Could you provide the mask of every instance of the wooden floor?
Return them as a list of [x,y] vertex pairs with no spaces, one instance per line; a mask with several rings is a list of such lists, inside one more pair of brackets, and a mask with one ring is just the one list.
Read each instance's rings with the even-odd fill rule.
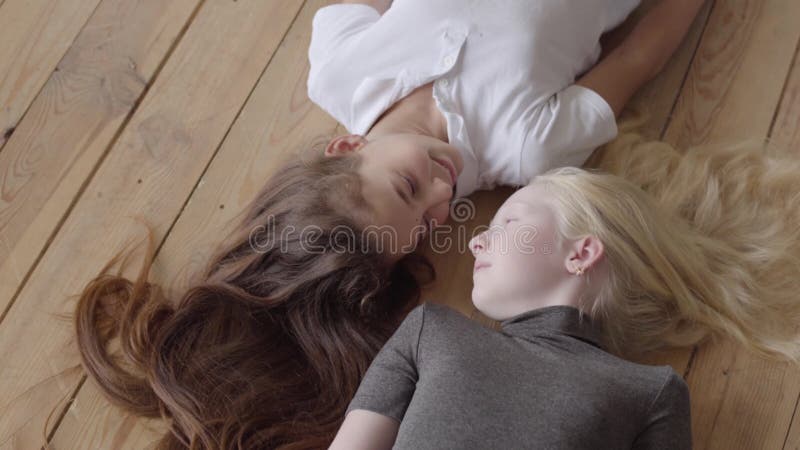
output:
[[[161,422],[138,420],[109,405],[81,368],[69,319],[77,292],[122,245],[145,236],[139,218],[154,226],[159,242],[154,279],[176,292],[203,262],[215,239],[278,166],[280,159],[315,135],[337,131],[337,123],[306,99],[307,51],[313,13],[330,0],[0,0],[0,375],[0,449],[35,449],[48,441],[55,449],[136,449],[148,447],[165,429]],[[800,147],[800,0],[710,0],[665,72],[640,92],[635,101],[653,111],[645,132],[680,146],[718,140],[768,136],[796,150]],[[800,449],[800,415],[795,415],[800,394],[800,372],[785,365],[762,361],[730,344],[723,342],[652,357],[654,363],[671,363],[691,387],[694,442],[697,449]],[[440,279],[425,296],[473,315],[470,299],[472,257],[467,253],[435,257]],[[470,225],[486,223],[509,190],[475,194],[477,213]]]

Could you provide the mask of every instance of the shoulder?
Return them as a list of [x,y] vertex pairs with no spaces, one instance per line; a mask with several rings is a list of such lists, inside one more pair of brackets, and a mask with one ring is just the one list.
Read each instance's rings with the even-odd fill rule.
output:
[[472,319],[468,317],[464,314],[446,305],[429,302],[426,302],[417,307],[423,311],[424,322],[422,331],[423,339],[432,339],[438,342],[463,341],[476,338],[480,339],[484,338],[486,334],[495,332]]
[[683,378],[669,365],[653,365],[637,363],[617,356],[607,352],[604,352],[605,363],[614,367],[615,377],[622,373],[627,374],[628,379],[627,382],[633,382],[647,392],[653,393],[661,388],[667,379],[673,376],[681,380]]
[[313,33],[325,33],[327,38],[333,35],[348,36],[358,31],[352,27],[365,26],[377,21],[381,16],[375,8],[368,5],[356,3],[336,3],[319,8],[315,13],[312,20],[312,40],[313,38]]
[[662,393],[672,394],[683,389],[688,389],[682,377],[670,365],[648,365],[638,363],[621,358],[605,351],[598,351],[597,356],[592,358],[591,367],[592,376],[597,380],[603,380],[610,392],[616,392],[637,406],[637,410],[643,412],[650,408],[657,397]]
[[429,321],[444,323],[469,324],[473,322],[473,321],[463,314],[456,310],[448,306],[442,304],[430,302],[425,302],[417,308],[424,307],[424,313]]
[[640,428],[633,448],[653,448],[692,449],[691,410],[688,386],[681,376],[668,366],[661,368],[660,373],[662,378],[658,384],[653,387],[650,400],[640,419]]
[[683,377],[679,374],[669,365],[652,366],[633,363],[629,361],[629,364],[634,365],[638,368],[638,376],[644,389],[648,392],[651,402],[657,400],[657,398],[666,395],[673,395],[678,393],[682,390],[688,392],[688,387]]
[[637,386],[643,402],[640,409],[644,413],[642,419],[647,423],[667,415],[676,414],[688,415],[690,410],[689,389],[687,384],[681,375],[668,365],[653,366],[631,363],[631,367],[636,366],[635,379],[630,381],[633,385]]
[[445,326],[452,327],[467,327],[480,326],[479,324],[455,309],[445,305],[427,301],[421,303],[412,309],[405,318],[405,321],[412,322],[429,327],[441,327]]
[[648,411],[652,414],[659,415],[668,412],[683,411],[688,413],[689,409],[689,388],[683,377],[679,374],[671,366],[658,366],[660,379],[652,388],[652,401]]
[[440,324],[447,322],[458,322],[462,319],[470,320],[463,315],[450,307],[444,305],[430,302],[422,302],[411,310],[406,317],[405,321],[417,323],[421,326],[428,323]]
[[339,3],[322,7],[316,11],[312,21],[312,27],[308,55],[310,66],[310,78],[314,79],[319,72],[337,56],[344,54],[362,34],[382,17],[373,7],[363,4],[345,4]]

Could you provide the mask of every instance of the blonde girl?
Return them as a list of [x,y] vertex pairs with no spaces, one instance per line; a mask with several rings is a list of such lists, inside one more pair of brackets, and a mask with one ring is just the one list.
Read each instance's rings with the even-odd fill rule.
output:
[[[798,250],[797,233],[779,227],[761,231],[768,236],[737,246],[702,233],[632,183],[613,175],[564,167],[536,177],[530,185],[514,193],[499,209],[488,229],[474,237],[469,245],[475,257],[472,303],[487,316],[502,323],[499,331],[489,329],[444,306],[426,303],[414,309],[374,359],[349,407],[344,422],[330,449],[468,449],[472,448],[625,449],[690,449],[692,445],[689,394],[684,380],[669,366],[645,366],[621,358],[668,346],[694,344],[711,335],[730,337],[764,355],[800,362],[800,342],[796,325],[800,319],[800,306],[787,287],[797,288]],[[772,276],[759,276],[763,263],[789,277],[774,285]],[[730,169],[738,166],[729,155],[723,155]],[[788,206],[798,207],[798,195],[792,196]],[[749,247],[776,238],[764,248]],[[770,182],[779,188],[781,179]]]

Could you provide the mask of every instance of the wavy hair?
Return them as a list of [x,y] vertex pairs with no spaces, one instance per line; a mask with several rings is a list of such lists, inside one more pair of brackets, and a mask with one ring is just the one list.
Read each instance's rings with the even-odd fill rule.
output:
[[628,129],[606,146],[593,168],[557,168],[533,179],[546,185],[559,206],[559,237],[570,239],[592,234],[604,243],[607,272],[596,299],[581,299],[581,311],[602,322],[607,345],[614,353],[633,358],[666,346],[687,346],[697,344],[710,337],[728,337],[763,357],[800,362],[800,339],[797,326],[800,321],[800,276],[800,177],[800,160],[759,141],[746,141],[731,145],[705,144],[681,152],[663,141],[650,141]]
[[[79,295],[74,321],[83,366],[111,402],[136,415],[166,419],[171,429],[158,444],[159,449],[241,449],[245,448],[314,449],[329,445],[369,363],[420,296],[421,285],[435,279],[432,264],[414,252],[394,264],[375,251],[375,245],[361,230],[370,213],[364,210],[358,167],[362,161],[358,155],[341,158],[324,158],[321,145],[311,145],[309,151],[297,154],[273,175],[241,216],[241,221],[218,248],[203,273],[174,303],[166,299],[160,287],[147,281],[153,258],[153,239],[149,229],[147,254],[135,281],[109,272],[120,260],[121,251]],[[109,342],[118,336],[122,355],[110,352]],[[291,232],[311,226],[313,233]]]

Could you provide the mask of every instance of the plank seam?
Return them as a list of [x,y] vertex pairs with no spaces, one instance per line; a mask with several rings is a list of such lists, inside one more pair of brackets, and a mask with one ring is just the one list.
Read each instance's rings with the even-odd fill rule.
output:
[[[95,15],[102,1],[100,0],[90,14],[88,14],[86,20],[74,37],[70,45],[61,57],[48,78],[41,86],[30,102],[26,107],[24,111],[16,122],[10,126],[8,139],[0,143],[0,152],[2,152],[7,143],[10,141],[14,131],[25,118],[33,105],[39,98],[46,87],[48,86],[52,79],[55,72],[59,71],[59,67],[63,61],[65,56],[70,52],[79,36],[82,34],[87,25]],[[1,8],[5,0],[0,0],[0,6]]]
[[697,54],[705,36],[709,21],[713,14],[716,4],[716,0],[710,0],[711,5],[704,21],[703,27],[694,49],[688,65],[688,68],[684,74],[669,112],[666,120],[659,134],[659,139],[663,140],[670,125],[676,108],[681,97],[681,94],[692,70],[693,65],[696,59]]
[[[127,126],[158,77],[166,63],[170,59],[178,45],[182,40],[189,27],[194,21],[201,8],[205,4],[205,0],[199,1],[172,43],[148,82],[104,151],[92,171],[87,177],[65,213],[52,233],[45,246],[27,274],[24,281],[15,293],[8,307],[0,317],[0,325],[3,320],[40,261],[43,257],[58,232],[91,181]],[[50,443],[71,406],[85,382],[87,377],[83,375],[71,397],[62,409],[51,431],[47,437],[45,448],[49,448]]]
[[687,365],[684,371],[683,376],[684,380],[687,380],[691,369],[695,360],[696,355],[698,351],[698,346],[693,346]]
[[1,325],[43,257],[47,251],[66,220],[72,211],[96,173],[102,165],[108,154],[115,145],[155,81],[160,74],[166,62],[172,55],[178,43],[183,37],[189,25],[194,19],[200,8],[204,4],[205,0],[200,1],[162,60],[159,64],[150,80],[144,87],[142,92],[137,99],[101,155],[91,171],[83,182],[64,213],[47,239],[42,249],[11,298],[5,310],[0,313],[0,325]]
[[[272,55],[263,68],[261,73],[253,85],[253,87],[244,100],[239,110],[226,131],[199,177],[180,209],[153,253],[154,261],[169,236],[170,233],[179,219],[196,190],[200,181],[207,172],[227,138],[231,130],[238,120],[275,56],[288,35],[294,26],[300,13],[302,12],[305,5],[305,0],[304,0],[285,32]],[[68,403],[62,410],[56,424],[48,437],[47,443],[49,444],[68,411],[70,405],[78,395],[88,376],[84,375],[73,395]],[[188,28],[188,24],[193,22],[202,5],[205,4],[205,0],[201,0],[183,30],[181,30],[180,38],[176,40],[176,44],[170,48],[168,56],[162,62],[153,78],[154,81],[166,61],[171,55],[176,46],[178,41],[182,39],[185,32]],[[146,91],[140,97],[140,101],[146,95]],[[146,90],[148,90],[152,83],[149,83]],[[75,203],[69,206],[71,210]],[[114,140],[118,139],[118,134]],[[126,120],[130,120],[129,116]],[[138,109],[138,102],[136,106]]]
[[280,41],[259,75],[250,91],[226,131],[197,180],[197,181],[184,202],[175,218],[168,228],[153,255],[153,260],[159,254],[160,250],[168,238],[172,230],[182,215],[189,202],[195,193],[201,181],[208,171],[209,168],[217,156],[219,151],[225,143],[232,129],[238,121],[243,111],[273,60],[278,51],[295,24],[300,13],[305,8],[305,0],[304,0]]
[[[63,408],[64,413],[60,414],[57,420],[54,424],[49,434],[47,435],[45,444],[43,448],[46,450],[50,450],[50,443],[58,428],[66,415],[66,413],[74,402],[80,390],[85,383],[87,379],[87,375],[82,375],[81,379],[78,384],[76,388],[69,397]],[[46,428],[44,431],[47,432]]]
[[794,409],[786,433],[782,447],[785,450],[792,427],[797,411],[798,405],[800,405],[800,395],[798,395],[798,399],[796,401]]
[[790,80],[795,71],[798,60],[798,54],[800,54],[800,39],[799,37],[787,74],[782,87],[779,102],[773,114],[768,131],[767,140],[769,140],[772,136],[777,118],[783,106],[787,88]]

